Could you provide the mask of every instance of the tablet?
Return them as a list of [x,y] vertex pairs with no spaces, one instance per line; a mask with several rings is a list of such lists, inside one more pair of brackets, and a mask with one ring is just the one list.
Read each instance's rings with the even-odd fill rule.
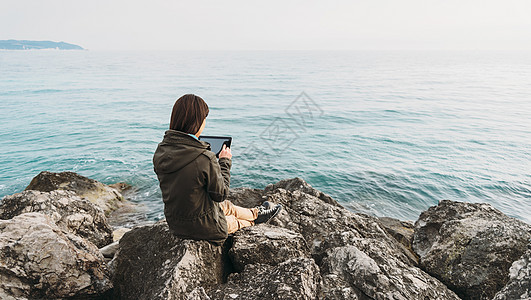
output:
[[212,153],[213,151],[216,155],[216,157],[219,157],[219,153],[220,153],[224,144],[229,148],[231,147],[232,137],[224,136],[206,136],[200,135],[199,140],[206,142],[210,145]]

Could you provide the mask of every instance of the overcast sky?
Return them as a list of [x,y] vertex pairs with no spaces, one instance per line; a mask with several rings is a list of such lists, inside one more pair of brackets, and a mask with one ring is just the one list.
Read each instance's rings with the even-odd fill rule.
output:
[[313,1],[268,0],[259,2],[250,0],[196,1],[159,0],[139,1],[92,0],[88,1],[64,0],[0,0],[0,39],[22,39],[64,41],[74,43],[93,50],[265,50],[392,49],[438,49],[531,50],[531,0],[438,0],[399,0],[335,1],[331,0]]

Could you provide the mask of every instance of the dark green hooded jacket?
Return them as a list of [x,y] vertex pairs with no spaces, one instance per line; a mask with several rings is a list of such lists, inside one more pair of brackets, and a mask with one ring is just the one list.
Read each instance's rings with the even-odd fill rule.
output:
[[210,151],[209,144],[198,140],[186,133],[174,130],[167,130],[162,141],[158,146],[153,157],[154,169],[158,177],[164,203],[164,213],[171,232],[177,236],[184,238],[207,240],[219,244],[227,238],[228,231],[225,216],[218,203],[224,201],[227,197],[229,192],[231,159],[225,158],[217,159],[214,153]]

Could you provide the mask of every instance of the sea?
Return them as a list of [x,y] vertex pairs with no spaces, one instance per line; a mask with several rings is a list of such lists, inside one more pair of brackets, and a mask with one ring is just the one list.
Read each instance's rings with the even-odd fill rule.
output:
[[231,187],[262,188],[283,179],[298,177],[331,196],[351,211],[415,221],[420,213],[444,199],[459,201],[488,203],[510,216],[531,223],[531,52],[444,51],[103,51],[0,51],[0,197],[23,191],[33,177],[42,171],[72,171],[105,183],[125,182],[133,186],[129,198],[143,208],[149,221],[163,218],[163,202],[152,162],[153,153],[168,127],[172,106],[181,95],[191,93],[201,96],[209,105],[210,110],[203,135],[231,136],[233,159]]

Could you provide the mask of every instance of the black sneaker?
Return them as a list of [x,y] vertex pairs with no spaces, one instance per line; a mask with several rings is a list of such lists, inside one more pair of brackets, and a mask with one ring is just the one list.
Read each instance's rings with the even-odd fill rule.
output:
[[268,207],[272,204],[266,201],[262,206],[259,207],[258,216],[253,223],[258,224],[266,223],[276,216],[281,210],[283,206],[279,204],[271,208],[266,208],[266,202],[268,203]]

